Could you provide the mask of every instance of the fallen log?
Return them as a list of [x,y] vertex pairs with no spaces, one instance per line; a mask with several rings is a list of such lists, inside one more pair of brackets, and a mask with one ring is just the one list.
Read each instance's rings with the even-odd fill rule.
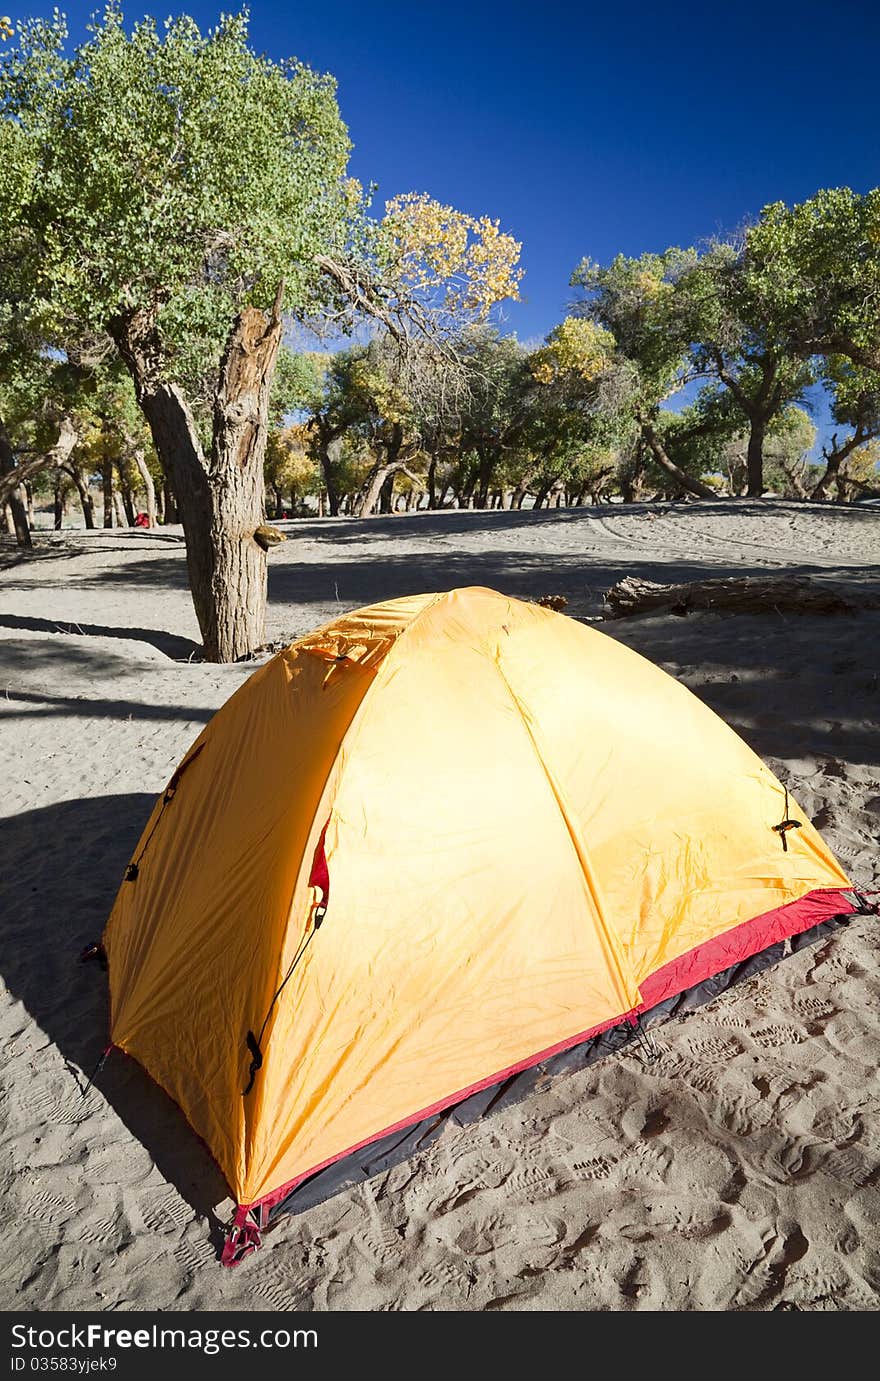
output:
[[618,582],[605,594],[603,612],[606,618],[620,618],[663,611],[682,616],[701,610],[737,612],[748,614],[840,614],[880,607],[880,595],[866,591],[843,590],[800,576],[757,576],[713,579],[693,583],[663,584],[628,576]]

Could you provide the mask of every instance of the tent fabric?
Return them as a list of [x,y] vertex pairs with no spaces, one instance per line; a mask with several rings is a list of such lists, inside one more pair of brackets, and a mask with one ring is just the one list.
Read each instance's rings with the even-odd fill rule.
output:
[[[350,1150],[541,1057],[644,1008],[659,975],[709,946],[716,973],[730,964],[723,936],[814,894],[838,895],[851,885],[819,835],[773,774],[730,728],[677,681],[613,639],[564,616],[484,589],[470,588],[385,602],[343,617],[280,652],[249,679],[209,722],[155,807],[134,856],[137,872],[122,884],[104,936],[110,975],[112,1041],[140,1062],[178,1104],[216,1158],[241,1206],[263,1202]],[[773,828],[787,817],[797,824],[782,836]]]
[[[273,1225],[287,1215],[299,1215],[340,1192],[390,1169],[433,1145],[450,1125],[463,1128],[485,1116],[514,1106],[536,1090],[546,1090],[556,1079],[581,1070],[640,1041],[642,1031],[698,1009],[730,988],[781,962],[787,955],[831,937],[864,909],[860,906],[827,917],[810,927],[734,963],[726,969],[652,1005],[641,1016],[637,1027],[625,1020],[592,1037],[545,1058],[391,1134],[374,1139],[358,1151],[343,1156],[285,1190],[270,1206],[266,1225]],[[847,909],[852,905],[848,894],[840,894]]]

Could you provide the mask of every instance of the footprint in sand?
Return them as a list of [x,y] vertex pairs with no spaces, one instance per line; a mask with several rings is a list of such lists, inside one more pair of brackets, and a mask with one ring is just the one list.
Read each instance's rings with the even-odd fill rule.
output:
[[848,1188],[861,1188],[880,1180],[880,1171],[876,1165],[870,1163],[865,1155],[854,1146],[847,1146],[832,1151],[825,1159],[824,1170]]
[[836,1009],[832,1003],[826,999],[800,994],[795,999],[794,1005],[803,1016],[815,1022],[830,1018],[835,1013]]
[[129,1188],[135,1188],[147,1180],[154,1168],[151,1157],[144,1147],[133,1140],[126,1143],[124,1147],[117,1145],[108,1146],[96,1155],[89,1157],[89,1173],[91,1178],[98,1183]]
[[404,1247],[403,1232],[374,1221],[366,1230],[360,1240],[359,1245],[364,1255],[379,1266],[387,1266],[399,1260]]
[[536,1195],[553,1195],[563,1187],[560,1177],[552,1171],[539,1166],[527,1166],[517,1170],[509,1177],[508,1186],[511,1191],[525,1194],[530,1197]]
[[497,1250],[505,1241],[505,1236],[509,1241],[509,1226],[506,1233],[504,1220],[499,1214],[479,1218],[474,1222],[467,1224],[454,1239],[454,1246],[463,1254],[470,1257],[488,1254]]
[[216,1252],[210,1240],[206,1237],[198,1239],[186,1239],[177,1244],[173,1251],[173,1256],[186,1275],[195,1276],[205,1270],[216,1268]]
[[752,1032],[752,1039],[759,1048],[766,1049],[774,1049],[787,1044],[798,1044],[804,1041],[804,1035],[795,1027],[782,1024],[771,1024]]
[[[277,1280],[268,1280],[255,1283],[252,1288],[255,1295],[266,1301],[271,1309],[281,1312],[297,1312],[302,1309],[304,1301],[309,1300],[314,1292],[315,1282],[314,1278],[300,1273],[289,1274],[285,1272],[283,1283]],[[278,1270],[277,1264],[274,1269]]]
[[[784,1143],[775,1156],[775,1162],[782,1172],[781,1177],[773,1176],[787,1183],[798,1183],[811,1177],[820,1167],[822,1156],[819,1148],[803,1142],[793,1140]],[[772,1161],[769,1167],[772,1176],[775,1167]]]
[[839,1233],[835,1243],[835,1250],[846,1256],[850,1255],[857,1251],[861,1245],[861,1237],[855,1226],[850,1223]]
[[76,1205],[70,1200],[47,1191],[38,1191],[29,1195],[24,1207],[24,1215],[43,1231],[55,1238],[62,1227],[77,1215]]
[[84,1123],[91,1115],[91,1110],[83,1104],[81,1096],[77,1093],[74,1100],[69,1088],[59,1092],[51,1088],[39,1087],[34,1092],[29,1085],[21,1090],[20,1105],[28,1120],[28,1124],[51,1126],[61,1125],[74,1126]]
[[131,1234],[129,1225],[120,1219],[95,1219],[76,1224],[76,1234],[77,1240],[83,1240],[96,1245],[119,1248],[120,1240],[130,1240]]
[[424,1290],[432,1292],[439,1290],[459,1290],[465,1293],[470,1283],[467,1275],[448,1261],[443,1260],[420,1272],[416,1279],[416,1283]]
[[780,1224],[778,1229],[766,1230],[762,1237],[762,1246],[759,1254],[748,1269],[747,1278],[740,1290],[738,1297],[739,1306],[748,1308],[763,1307],[783,1290],[789,1269],[806,1256],[810,1248],[810,1243],[799,1224],[795,1222],[785,1227]]
[[687,1240],[703,1241],[727,1232],[732,1226],[733,1222],[732,1216],[726,1211],[722,1210],[706,1222],[688,1221],[677,1226],[675,1230],[678,1235]]
[[686,1040],[687,1049],[696,1058],[713,1062],[727,1061],[742,1053],[743,1047],[740,1041],[735,1038],[715,1037],[711,1036],[701,1038],[691,1037]]
[[578,1178],[590,1181],[601,1181],[609,1178],[618,1162],[614,1159],[601,1156],[584,1161],[577,1161],[572,1165],[572,1169]]
[[137,1199],[138,1206],[146,1226],[154,1232],[165,1232],[171,1227],[181,1229],[193,1218],[193,1209],[173,1190],[168,1188],[161,1191],[156,1191],[148,1197],[144,1194]]

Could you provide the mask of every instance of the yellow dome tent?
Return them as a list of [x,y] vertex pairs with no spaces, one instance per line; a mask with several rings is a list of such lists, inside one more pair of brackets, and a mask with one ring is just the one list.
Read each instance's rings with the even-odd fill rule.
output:
[[557,613],[481,588],[389,601],[341,618],[280,652],[249,679],[209,722],[155,805],[106,926],[113,1044],[135,1057],[178,1104],[215,1157],[240,1205],[223,1256],[232,1265],[259,1243],[260,1229],[288,1205],[295,1187],[362,1148],[407,1149],[406,1128],[438,1127],[442,1111],[617,1030],[629,1034],[641,1015],[784,940],[859,907],[848,880],[818,834],[767,767],[716,715],[676,681],[613,639]]

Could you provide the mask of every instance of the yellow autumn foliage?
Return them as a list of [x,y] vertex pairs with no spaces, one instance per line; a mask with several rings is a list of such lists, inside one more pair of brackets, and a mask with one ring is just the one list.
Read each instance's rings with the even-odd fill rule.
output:
[[301,498],[314,491],[318,485],[318,470],[309,451],[310,437],[307,426],[303,424],[294,424],[288,427],[270,432],[267,442],[265,462],[266,478],[281,490],[288,492],[296,498]]
[[548,337],[546,346],[535,352],[531,359],[530,370],[538,383],[549,384],[562,374],[573,373],[586,382],[593,382],[607,369],[615,348],[614,338],[611,333],[587,318],[568,317],[553,330]]
[[409,414],[410,406],[404,393],[397,383],[367,355],[355,362],[352,368],[350,381],[353,391],[368,399],[377,413],[389,423],[404,422]]
[[443,293],[447,310],[461,310],[482,320],[495,304],[506,298],[518,300],[523,270],[517,266],[522,244],[500,229],[499,222],[487,216],[473,217],[437,202],[425,194],[412,193],[396,197],[386,203],[383,227],[387,235],[393,267],[408,290],[420,294]]

